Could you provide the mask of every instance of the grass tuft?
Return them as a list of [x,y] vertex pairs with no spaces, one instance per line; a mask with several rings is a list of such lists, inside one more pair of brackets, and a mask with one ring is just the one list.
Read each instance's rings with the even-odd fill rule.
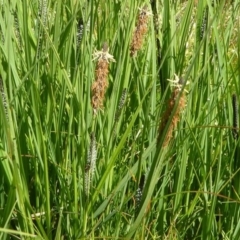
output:
[[[0,0],[0,96],[0,240],[15,239],[179,239],[240,239],[240,183],[238,107],[240,66],[239,55],[240,51],[239,18],[240,0],[228,1],[154,1],[148,2],[123,0],[119,1],[102,0],[92,1],[56,1],[50,0],[28,1],[6,1]],[[176,73],[184,77],[185,83],[169,81]]]

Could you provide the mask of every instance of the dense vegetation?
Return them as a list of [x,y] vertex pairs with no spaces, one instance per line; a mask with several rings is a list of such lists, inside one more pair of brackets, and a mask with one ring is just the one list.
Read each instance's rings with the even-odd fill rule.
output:
[[239,0],[232,1],[216,0],[189,1],[157,0],[148,1],[108,0],[85,1],[53,0],[0,1],[0,125],[0,239],[205,239],[240,239],[240,161],[239,157],[240,149],[238,126],[238,107],[240,72]]

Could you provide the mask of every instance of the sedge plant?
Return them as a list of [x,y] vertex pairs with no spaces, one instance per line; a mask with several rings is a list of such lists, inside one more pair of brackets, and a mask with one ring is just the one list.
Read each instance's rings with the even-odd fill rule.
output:
[[[239,136],[238,115],[240,63],[239,12],[240,0],[166,1],[115,1],[105,0],[55,1],[51,0],[23,1],[0,1],[0,126],[0,239],[125,239],[240,239],[240,189]],[[184,79],[180,87],[171,83],[175,76]]]

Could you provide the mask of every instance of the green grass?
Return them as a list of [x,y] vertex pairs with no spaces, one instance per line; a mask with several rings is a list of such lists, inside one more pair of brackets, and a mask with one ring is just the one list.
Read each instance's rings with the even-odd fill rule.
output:
[[[240,64],[239,58],[240,48],[239,25],[240,1],[199,1],[197,5],[192,1],[152,1],[152,5],[147,2],[122,0],[118,1],[103,0],[91,1],[12,1],[0,1],[0,74],[3,84],[1,89],[0,116],[0,239],[181,239],[240,239],[240,184],[239,141],[232,137],[233,116],[232,94],[239,96]],[[167,129],[162,134],[157,144],[158,128],[172,90],[167,79],[173,79],[175,74],[189,81],[186,95],[187,103],[173,138],[167,148],[162,146]],[[93,59],[94,50],[100,50],[105,40],[109,45],[109,51],[116,61],[109,64],[108,88],[105,97],[104,108],[94,115],[91,104],[91,86],[94,81],[96,63]],[[148,23],[148,30],[142,48],[132,59],[129,48],[140,8],[146,3],[151,13]],[[89,189],[86,194],[86,167],[92,145],[90,137],[93,131],[96,141],[96,168],[92,176]],[[81,19],[84,26],[80,43],[78,37],[78,23]],[[136,190],[142,187],[142,197],[138,199]],[[126,92],[126,99],[119,108],[123,92]]]

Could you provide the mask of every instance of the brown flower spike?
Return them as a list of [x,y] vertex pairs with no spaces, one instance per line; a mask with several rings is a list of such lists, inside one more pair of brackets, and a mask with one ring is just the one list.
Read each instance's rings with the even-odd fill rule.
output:
[[147,24],[149,15],[151,15],[152,14],[148,11],[146,4],[140,11],[138,17],[137,24],[135,29],[130,47],[130,55],[133,56],[134,56],[137,51],[141,49],[143,43],[144,35],[146,34],[147,30]]
[[97,66],[95,72],[95,80],[93,84],[91,89],[92,93],[92,98],[91,102],[93,109],[94,113],[96,114],[98,109],[100,109],[103,105],[104,98],[105,94],[108,84],[107,80],[108,72],[109,61],[111,61],[115,62],[113,56],[108,53],[109,48],[108,47],[107,43],[104,43],[103,46],[102,51],[97,51],[93,54],[94,58],[93,60],[98,59]]
[[[168,80],[174,83],[174,88],[170,98],[168,101],[166,110],[163,115],[159,128],[158,133],[158,137],[157,142],[159,142],[163,133],[172,114],[175,106],[177,104],[173,117],[172,117],[170,125],[168,127],[166,135],[163,143],[163,147],[166,147],[169,143],[172,138],[172,135],[173,131],[176,127],[178,122],[179,122],[182,110],[186,107],[185,106],[186,101],[184,91],[182,91],[182,85],[183,83],[179,79],[177,75],[175,75],[176,79],[177,80]],[[178,95],[181,94],[181,96]]]

